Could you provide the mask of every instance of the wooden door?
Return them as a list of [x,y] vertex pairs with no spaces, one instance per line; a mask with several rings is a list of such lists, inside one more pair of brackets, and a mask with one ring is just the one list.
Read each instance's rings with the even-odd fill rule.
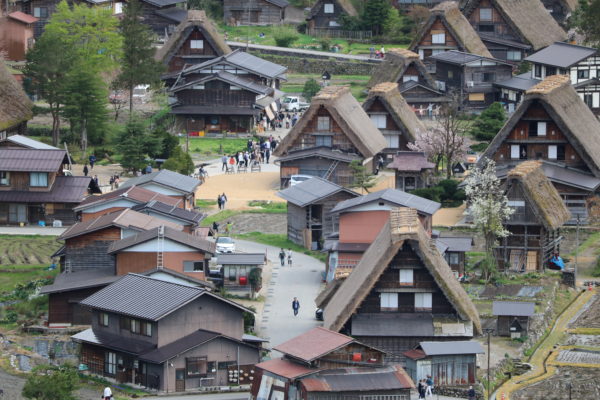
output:
[[185,369],[176,369],[175,373],[176,375],[176,379],[175,384],[176,382],[175,391],[178,392],[184,392],[185,390]]
[[526,271],[536,271],[538,262],[537,261],[538,257],[537,256],[538,251],[527,251],[527,256]]

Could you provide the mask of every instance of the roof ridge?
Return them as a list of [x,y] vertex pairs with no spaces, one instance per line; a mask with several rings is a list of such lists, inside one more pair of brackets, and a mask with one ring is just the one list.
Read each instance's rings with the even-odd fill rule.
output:
[[154,278],[136,273],[131,273],[131,272],[123,276],[124,278],[128,276],[133,276],[150,280],[158,282],[162,282],[167,284],[180,286],[180,287],[193,289],[197,290],[201,292],[207,292],[207,290],[201,287],[185,285],[180,283],[162,280],[160,279]]
[[537,94],[543,95],[547,95],[570,84],[570,79],[568,75],[553,75],[546,78],[529,89],[525,93],[526,95]]

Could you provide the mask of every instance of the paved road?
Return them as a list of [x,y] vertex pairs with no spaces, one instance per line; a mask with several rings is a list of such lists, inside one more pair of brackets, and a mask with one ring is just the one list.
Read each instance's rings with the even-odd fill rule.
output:
[[256,44],[240,42],[228,41],[227,43],[234,48],[246,48],[269,51],[290,53],[300,57],[308,55],[329,59],[330,58],[334,58],[346,60],[350,60],[367,61],[375,63],[381,62],[381,59],[370,58],[369,56],[353,55],[321,51],[292,48],[285,48],[274,46]]
[[[171,400],[190,400],[194,399],[209,400],[247,400],[250,393],[244,392],[238,392],[236,393],[230,393],[208,394],[198,394],[167,396],[163,396],[142,398],[141,400],[156,400],[160,399]],[[427,397],[427,400],[461,400],[458,398],[434,395],[431,397]],[[418,395],[415,390],[411,395],[411,399],[417,399]]]

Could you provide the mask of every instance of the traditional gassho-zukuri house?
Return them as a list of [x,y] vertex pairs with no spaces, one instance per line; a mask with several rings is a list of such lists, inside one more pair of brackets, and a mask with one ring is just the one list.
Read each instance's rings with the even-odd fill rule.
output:
[[414,348],[422,341],[439,341],[468,340],[482,331],[477,310],[443,258],[419,221],[416,209],[401,208],[390,211],[390,218],[352,272],[342,283],[323,310],[325,328],[350,335],[363,343],[387,351],[389,361],[404,362],[404,352]]
[[504,178],[509,170],[523,161],[532,160],[542,160],[541,167],[560,195],[572,216],[568,224],[576,224],[578,215],[582,224],[595,221],[600,215],[600,211],[595,205],[598,201],[597,193],[600,186],[600,122],[579,96],[566,75],[553,75],[526,91],[522,102],[490,144],[480,159],[480,164],[487,158],[496,161],[498,177]]

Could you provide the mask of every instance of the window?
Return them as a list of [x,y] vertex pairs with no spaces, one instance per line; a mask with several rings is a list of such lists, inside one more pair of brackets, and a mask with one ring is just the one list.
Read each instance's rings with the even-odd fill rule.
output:
[[554,67],[546,67],[546,74],[545,72],[546,77],[554,75],[556,75],[557,71],[558,70]]
[[537,132],[538,136],[546,136],[547,130],[547,123],[545,122],[538,122],[537,125]]
[[386,123],[387,117],[388,116],[379,114],[380,115],[374,114],[376,115],[370,115],[371,120],[378,129],[385,129],[386,127]]
[[471,102],[481,102],[485,101],[485,94],[483,93],[469,93],[468,100]]
[[519,149],[520,154],[519,159],[524,160],[525,160],[528,158],[527,145],[521,145],[520,144]]
[[519,159],[520,157],[520,146],[518,145],[511,145],[511,153],[510,158],[513,159]]
[[445,91],[446,89],[446,82],[442,81],[436,80],[436,86],[438,90]]
[[381,293],[380,296],[380,303],[381,311],[397,311],[398,309],[398,294],[396,293]]
[[183,268],[184,272],[203,272],[204,270],[204,262],[202,261],[184,261],[183,264]]
[[327,116],[319,116],[317,119],[317,130],[320,131],[329,131],[330,129],[330,118]]
[[405,177],[404,180],[404,190],[412,190],[416,189],[416,178],[414,177]]
[[399,140],[400,136],[398,135],[384,135],[385,140],[386,138],[387,143],[387,147],[396,149],[400,147],[399,144]]
[[445,33],[441,32],[443,33],[432,33],[432,43],[435,44],[444,44],[446,43],[445,38]]
[[332,27],[340,27],[341,25],[336,21],[329,21],[329,26]]
[[135,319],[131,319],[130,330],[132,333],[136,333],[136,334],[140,333],[140,321]]
[[109,315],[106,313],[100,313],[99,316],[99,325],[101,326],[108,327],[109,325]]
[[42,172],[31,172],[30,175],[30,186],[33,187],[47,187],[48,185],[48,173]]
[[415,293],[415,311],[430,311],[432,308],[432,293]]
[[547,123],[545,122],[531,121],[529,123],[529,129],[528,133],[529,137],[546,136],[547,130]]
[[557,159],[557,146],[555,145],[549,145],[548,148],[548,159],[555,160]]
[[193,49],[203,49],[203,40],[190,40],[190,48]]
[[123,10],[123,3],[121,2],[115,2],[114,5],[114,14],[122,14]]
[[416,75],[404,75],[402,79],[403,79],[403,82],[407,82],[412,81],[418,82],[418,76]]
[[565,158],[565,146],[563,145],[549,145],[548,148],[548,159],[553,160],[564,160]]
[[447,72],[447,77],[451,79],[455,76],[454,75],[453,72],[455,71],[449,70]]
[[333,14],[334,12],[334,4],[330,3],[326,3],[328,4],[324,4],[324,13],[329,14]]
[[541,65],[537,65],[537,63],[534,67],[534,77],[537,78],[542,78],[542,69]]
[[414,282],[413,275],[413,270],[411,269],[400,269],[400,275],[399,277],[400,281],[399,281],[402,286],[412,286]]
[[521,52],[519,51],[509,51],[511,50],[507,51],[507,60],[512,61],[520,61],[521,59]]
[[2,171],[0,173],[0,186],[6,186],[10,185],[10,172]]
[[521,200],[508,200],[506,204],[510,207],[525,207],[525,201]]
[[315,136],[316,140],[316,146],[319,146],[332,147],[332,138],[331,136],[321,135],[317,135]]
[[34,10],[34,17],[39,18],[47,18],[48,16],[48,11],[47,7],[35,7]]
[[196,357],[192,358],[186,358],[186,366],[187,376],[190,377],[206,376],[207,372],[207,362],[206,358],[202,357]]
[[152,324],[153,323],[144,321],[145,322],[141,322],[141,334],[145,336],[152,336]]
[[446,253],[445,257],[448,264],[451,265],[457,265],[459,262],[459,254],[454,252],[449,252],[451,253]]
[[482,81],[485,82],[493,82],[495,77],[495,74],[490,72],[484,72],[482,75]]
[[116,359],[116,353],[111,352],[107,352],[105,353],[104,366],[104,372],[110,375],[115,375],[116,373],[117,360]]
[[577,78],[580,79],[589,79],[589,70],[578,70],[577,73]]
[[130,330],[131,324],[130,318],[124,317],[120,317],[119,321],[120,329],[125,330]]
[[492,21],[492,9],[490,8],[480,8],[479,12],[480,16],[480,21]]
[[492,34],[495,30],[495,28],[493,24],[479,24],[478,27],[479,32],[492,32]]
[[[583,99],[584,103],[590,108],[594,107],[593,106],[593,98],[592,94],[584,94]],[[0,185],[2,184],[0,179]]]

